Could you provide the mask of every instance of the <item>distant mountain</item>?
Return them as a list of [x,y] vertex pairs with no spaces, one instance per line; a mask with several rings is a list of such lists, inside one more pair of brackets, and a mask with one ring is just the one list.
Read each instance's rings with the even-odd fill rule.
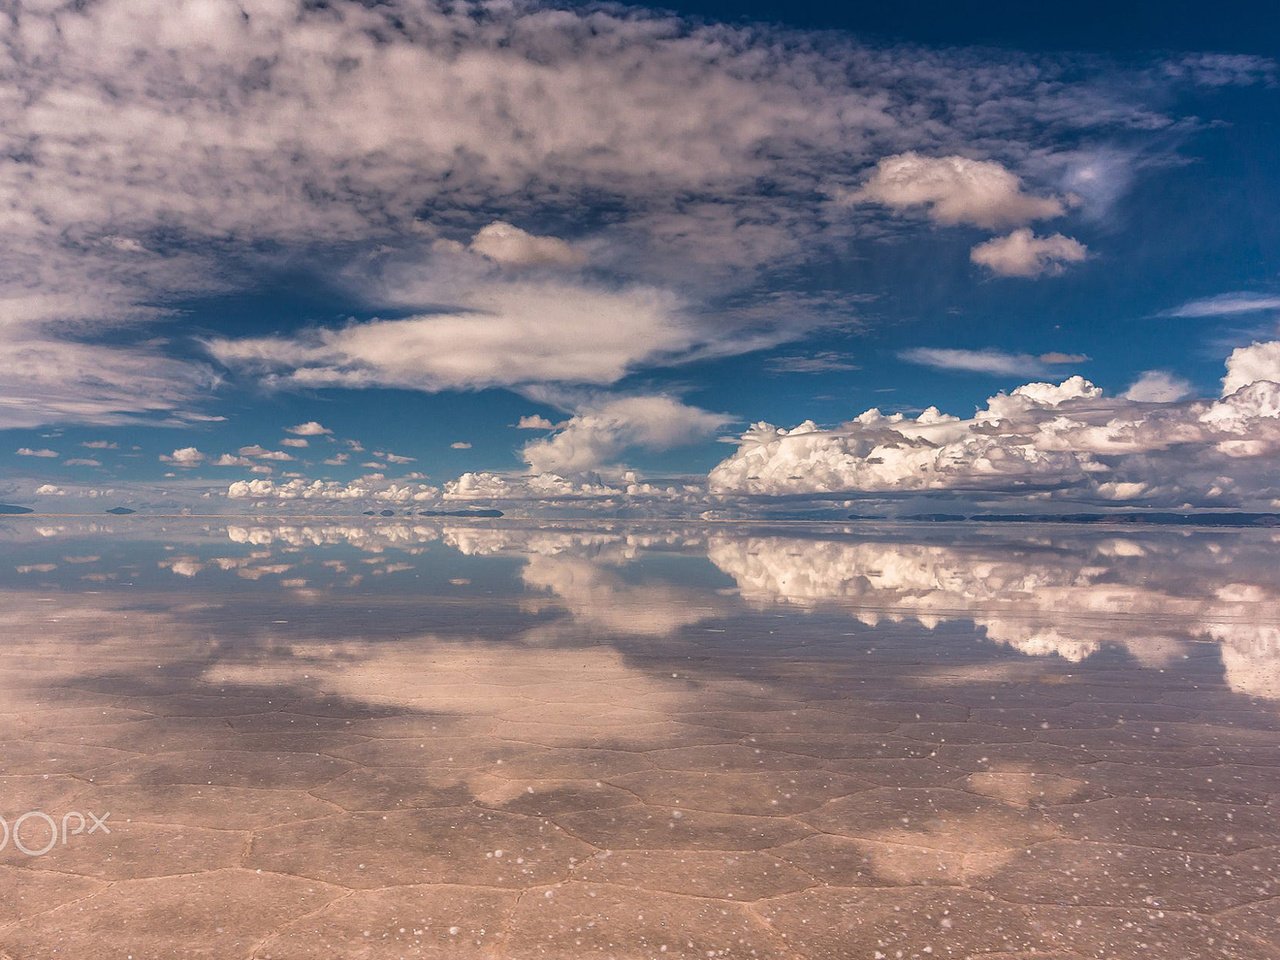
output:
[[30,508],[17,505],[6,504],[0,503],[0,515],[14,515],[29,514],[35,512]]

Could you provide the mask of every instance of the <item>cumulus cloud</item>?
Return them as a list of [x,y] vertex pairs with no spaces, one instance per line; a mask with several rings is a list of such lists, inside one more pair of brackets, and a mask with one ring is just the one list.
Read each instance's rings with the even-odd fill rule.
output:
[[992,239],[974,246],[969,253],[971,261],[990,270],[998,276],[1031,278],[1043,275],[1057,275],[1063,272],[1066,264],[1081,262],[1087,257],[1087,249],[1085,245],[1060,233],[1044,236],[1035,236],[1030,228],[1020,228],[1005,236]]
[[296,478],[281,482],[265,479],[241,480],[229,484],[226,497],[233,500],[280,501],[305,500],[336,501],[370,501],[380,503],[405,504],[436,501],[440,496],[440,489],[421,483],[400,483],[369,477],[347,483]]
[[1189,382],[1166,371],[1151,370],[1143,372],[1135,382],[1122,395],[1124,399],[1140,402],[1170,403],[1183,399],[1191,394],[1193,388]]
[[206,455],[195,447],[186,447],[173,450],[171,454],[162,454],[159,458],[162,462],[171,463],[183,467],[194,467],[205,461]]
[[572,267],[583,265],[586,261],[586,255],[558,237],[534,235],[504,221],[495,221],[479,230],[469,243],[469,249],[497,263],[512,266],[549,266]]
[[462,441],[456,441],[450,444],[450,449],[461,450],[467,450],[472,448],[472,444],[470,442]]
[[554,430],[555,424],[543,415],[522,415],[515,428],[523,430]]
[[997,161],[975,160],[960,156],[927,157],[913,151],[882,158],[860,189],[847,195],[848,203],[874,202],[898,211],[923,208],[933,221],[946,225],[968,224],[988,228],[999,228],[1062,215],[1067,210],[1062,200],[1028,193],[1019,177]]
[[1280,478],[1274,472],[1274,458],[1280,451],[1280,341],[1238,349],[1230,358],[1222,399],[1152,404],[1129,397],[1107,398],[1101,389],[1077,375],[1059,384],[1031,383],[993,397],[969,420],[946,415],[931,407],[915,419],[871,409],[837,428],[824,429],[809,421],[789,430],[759,422],[743,435],[737,452],[710,471],[709,490],[719,495],[781,495],[956,490],[1034,493],[1080,500],[1207,506],[1269,505],[1280,496]]
[[286,432],[301,437],[306,437],[330,435],[333,431],[325,427],[321,424],[314,420],[298,424],[292,427],[286,428]]
[[614,459],[628,449],[662,450],[703,439],[722,427],[731,418],[684,404],[668,395],[622,397],[585,404],[551,436],[526,443],[522,456],[536,473],[571,475],[594,471],[613,464]]
[[304,438],[295,437],[285,438],[280,441],[281,445],[293,448],[305,448],[309,446],[309,441]]
[[1227,372],[1222,382],[1223,395],[1227,396],[1257,381],[1263,380],[1280,383],[1280,341],[1269,342],[1255,342],[1247,347],[1236,348],[1227,359],[1226,366]]
[[25,447],[16,449],[16,454],[20,456],[39,458],[56,458],[61,455],[56,451],[47,448],[35,449]]
[[238,455],[242,457],[285,462],[292,461],[296,458],[283,451],[273,451],[256,444],[239,447]]

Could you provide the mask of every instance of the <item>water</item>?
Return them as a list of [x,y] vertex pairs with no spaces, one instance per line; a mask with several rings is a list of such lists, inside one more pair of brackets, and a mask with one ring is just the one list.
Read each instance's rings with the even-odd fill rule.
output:
[[1280,957],[1280,535],[1267,531],[1047,529],[1019,526],[608,525],[294,521],[22,520],[0,524],[0,795],[9,838],[0,854],[0,953],[13,957],[357,957],[1198,958]]

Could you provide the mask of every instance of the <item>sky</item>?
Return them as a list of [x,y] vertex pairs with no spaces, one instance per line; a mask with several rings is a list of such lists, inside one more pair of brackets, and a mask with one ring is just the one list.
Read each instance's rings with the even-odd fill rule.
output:
[[699,1],[656,8],[623,5],[242,0],[30,0],[3,6],[0,197],[0,501],[46,512],[97,512],[109,506],[216,513],[438,509],[575,510],[712,517],[808,510],[868,513],[931,510],[1280,509],[1280,103],[1280,32],[1262,4],[1074,4],[1070,9],[907,2],[890,5]]

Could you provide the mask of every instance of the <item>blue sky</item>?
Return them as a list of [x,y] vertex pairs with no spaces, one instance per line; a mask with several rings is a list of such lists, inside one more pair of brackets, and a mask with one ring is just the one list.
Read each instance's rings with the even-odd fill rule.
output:
[[669,10],[520,3],[441,8],[423,1],[304,9],[286,0],[101,1],[27,8],[4,27],[6,169],[1,178],[9,250],[0,276],[0,500],[58,512],[117,504],[210,511],[493,503],[698,512],[763,509],[776,500],[950,499],[984,509],[998,504],[1277,508],[1280,435],[1280,194],[1275,27],[1261,6],[1084,4],[1064,13],[991,3],[977,14],[945,4],[846,5],[694,2]]

